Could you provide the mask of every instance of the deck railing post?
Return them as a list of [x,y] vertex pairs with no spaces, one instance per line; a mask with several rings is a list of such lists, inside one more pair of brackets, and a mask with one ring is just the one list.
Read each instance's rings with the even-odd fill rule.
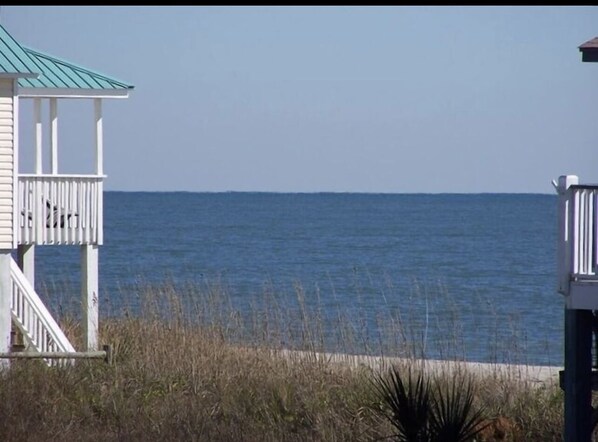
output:
[[574,175],[568,175],[566,176],[560,176],[556,188],[558,195],[558,206],[557,210],[558,222],[557,266],[558,284],[558,292],[564,295],[568,295],[569,291],[569,282],[571,271],[571,251],[572,229],[570,215],[572,200],[572,195],[568,188],[579,183],[579,178]]
[[35,287],[35,244],[22,244],[18,246],[18,264],[23,273],[32,286]]

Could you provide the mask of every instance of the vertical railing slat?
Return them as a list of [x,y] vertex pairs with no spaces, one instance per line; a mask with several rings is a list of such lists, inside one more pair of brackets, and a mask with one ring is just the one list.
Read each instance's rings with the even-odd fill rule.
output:
[[103,182],[100,180],[96,180],[96,206],[97,210],[96,217],[97,221],[96,228],[96,235],[95,240],[98,245],[103,245]]
[[585,253],[585,259],[586,263],[585,268],[585,272],[588,276],[592,274],[592,243],[594,240],[592,233],[592,217],[594,211],[592,205],[592,191],[587,189],[586,194],[586,211],[585,228],[586,232]]
[[580,254],[579,249],[581,233],[580,230],[581,194],[578,190],[575,193],[575,204],[574,215],[575,219],[574,238],[574,265],[573,269],[574,273],[578,274],[580,270],[579,256]]
[[593,269],[594,275],[598,274],[598,190],[594,189],[593,195],[594,207],[594,215],[592,218],[594,241],[592,241],[593,255],[592,253]]
[[577,249],[579,253],[579,268],[577,273],[584,274],[586,273],[586,258],[585,254],[586,250],[586,222],[586,192],[583,188],[579,194],[579,240]]
[[79,186],[80,197],[79,195],[80,204],[78,208],[79,210],[79,220],[81,227],[81,238],[80,240],[83,245],[86,241],[85,233],[87,228],[86,223],[86,210],[85,212],[86,204],[86,199],[87,197],[85,193],[85,183],[81,182]]

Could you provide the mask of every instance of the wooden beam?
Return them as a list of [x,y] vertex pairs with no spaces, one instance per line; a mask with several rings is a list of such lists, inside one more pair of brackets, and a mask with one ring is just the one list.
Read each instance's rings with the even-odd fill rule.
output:
[[0,353],[0,359],[103,359],[108,362],[108,356],[112,356],[105,350],[101,351],[75,352],[8,352]]

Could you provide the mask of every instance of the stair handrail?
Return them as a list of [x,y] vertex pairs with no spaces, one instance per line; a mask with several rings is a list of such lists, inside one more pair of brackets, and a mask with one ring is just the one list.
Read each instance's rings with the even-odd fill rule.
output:
[[[42,324],[43,328],[57,345],[59,350],[65,352],[75,352],[74,348],[58,324],[54,319],[35,291],[32,285],[27,279],[15,261],[11,257],[10,269],[11,277],[18,290],[21,292],[23,297],[31,308],[34,314]],[[18,317],[15,306],[11,305],[11,311],[18,319],[22,325],[23,318]],[[41,352],[46,349],[35,348],[36,351]],[[11,300],[15,297],[11,295]],[[30,339],[27,335],[29,341]]]

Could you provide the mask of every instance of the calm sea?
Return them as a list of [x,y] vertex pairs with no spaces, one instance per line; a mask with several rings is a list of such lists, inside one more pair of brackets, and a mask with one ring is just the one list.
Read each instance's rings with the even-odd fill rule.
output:
[[[241,312],[260,309],[265,298],[274,295],[278,308],[301,311],[302,303],[320,316],[327,350],[347,350],[334,348],[341,314],[350,325],[366,353],[387,353],[385,340],[392,339],[397,323],[426,357],[464,357],[469,360],[561,365],[563,360],[563,301],[556,291],[556,196],[529,194],[380,194],[186,193],[105,192],[104,245],[100,250],[100,286],[102,314],[116,314],[139,287],[166,282],[182,286],[223,287],[233,307]],[[79,300],[79,247],[47,247],[37,247],[37,286],[55,310]]]

